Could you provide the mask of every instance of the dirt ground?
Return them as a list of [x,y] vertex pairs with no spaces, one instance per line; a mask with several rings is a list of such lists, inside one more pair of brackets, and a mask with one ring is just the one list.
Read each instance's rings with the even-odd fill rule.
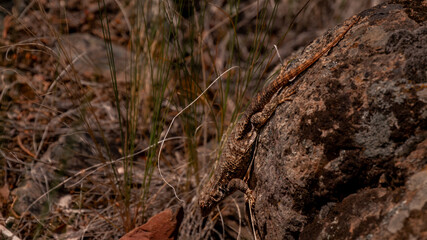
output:
[[[225,1],[218,1],[180,5],[179,1],[148,1],[140,4],[135,1],[77,1],[22,1],[1,1],[0,20],[0,226],[14,234],[19,239],[117,239],[158,213],[168,208],[183,212],[176,235],[181,239],[214,239],[243,237],[252,238],[249,224],[239,211],[244,211],[244,199],[240,193],[225,201],[222,215],[203,219],[196,203],[199,187],[207,178],[219,151],[221,138],[228,126],[257,90],[264,86],[267,77],[272,75],[280,64],[278,54],[284,59],[331,27],[358,12],[381,2],[372,0],[358,1],[326,0],[311,0],[303,10],[305,2],[279,1],[277,6],[268,1],[240,1],[239,7]],[[185,112],[181,113],[215,78],[232,66],[240,66],[227,82],[215,84]],[[106,46],[104,40],[106,28],[112,44]],[[140,85],[135,92],[132,82],[136,75]],[[141,46],[136,53],[132,51],[137,44]],[[301,12],[291,27],[292,21],[302,8]],[[102,24],[102,20],[108,19],[108,27]],[[163,32],[165,28],[175,29],[169,33]],[[113,58],[115,77],[111,74]],[[137,109],[135,119],[130,109]],[[163,74],[168,78],[157,82]],[[257,54],[267,57],[253,58]],[[157,142],[165,138],[164,144]]]

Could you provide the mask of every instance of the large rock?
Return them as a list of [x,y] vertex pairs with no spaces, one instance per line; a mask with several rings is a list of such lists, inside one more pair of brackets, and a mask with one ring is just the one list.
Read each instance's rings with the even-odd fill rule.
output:
[[[261,132],[254,159],[254,168],[249,186],[254,190],[256,199],[253,219],[257,232],[262,239],[407,239],[411,237],[427,238],[427,133],[426,128],[427,108],[426,68],[427,60],[427,1],[402,1],[383,4],[360,13],[361,20],[352,28],[341,42],[309,69],[294,81],[296,92],[292,97],[292,101],[282,104]],[[313,43],[291,63],[292,67],[311,56],[337,35],[342,27],[338,26]]]
[[[61,37],[61,44],[56,43],[55,51],[60,55],[67,54],[62,58],[74,62],[73,66],[76,71],[81,74],[89,77],[95,75],[101,76],[107,79],[111,79],[110,64],[104,40],[86,33],[74,33],[69,35],[65,35]],[[128,67],[130,54],[125,48],[116,44],[111,44],[112,52],[114,60],[117,80],[120,82],[125,80],[126,71],[130,71]]]

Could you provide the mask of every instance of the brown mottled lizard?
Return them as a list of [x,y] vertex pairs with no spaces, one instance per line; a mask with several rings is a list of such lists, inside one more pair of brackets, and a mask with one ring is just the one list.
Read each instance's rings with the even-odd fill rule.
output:
[[252,157],[255,140],[259,132],[262,127],[274,112],[277,106],[284,102],[289,97],[278,93],[281,89],[288,85],[288,83],[312,65],[323,55],[327,52],[339,42],[349,30],[360,18],[356,16],[351,19],[349,24],[342,33],[320,51],[297,67],[285,73],[283,67],[278,77],[272,83],[259,93],[255,97],[244,113],[243,113],[224,143],[224,148],[220,156],[219,162],[209,182],[203,188],[199,200],[199,204],[201,208],[203,217],[208,215],[216,205],[226,197],[236,190],[241,190],[253,201],[252,193],[245,182],[242,179],[248,170]]

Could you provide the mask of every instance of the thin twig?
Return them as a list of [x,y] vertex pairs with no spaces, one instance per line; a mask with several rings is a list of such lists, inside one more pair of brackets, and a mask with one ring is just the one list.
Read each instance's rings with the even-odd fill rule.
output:
[[35,154],[33,153],[24,146],[21,139],[20,135],[18,135],[17,138],[17,142],[20,148],[26,153],[33,158],[35,158]]

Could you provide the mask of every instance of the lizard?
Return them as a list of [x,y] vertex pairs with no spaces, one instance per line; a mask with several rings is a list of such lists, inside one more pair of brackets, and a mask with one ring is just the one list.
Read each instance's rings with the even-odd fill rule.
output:
[[244,192],[251,205],[254,201],[251,191],[243,179],[249,168],[254,150],[255,140],[263,126],[274,112],[278,105],[287,100],[290,95],[280,95],[279,92],[283,89],[295,78],[310,67],[320,58],[338,43],[351,28],[361,18],[355,15],[350,21],[349,25],[336,37],[318,52],[298,66],[288,71],[283,67],[276,79],[265,88],[258,93],[240,117],[225,140],[218,164],[213,173],[212,177],[202,189],[199,199],[199,205],[203,216],[207,216],[217,204],[233,192],[237,190]]

